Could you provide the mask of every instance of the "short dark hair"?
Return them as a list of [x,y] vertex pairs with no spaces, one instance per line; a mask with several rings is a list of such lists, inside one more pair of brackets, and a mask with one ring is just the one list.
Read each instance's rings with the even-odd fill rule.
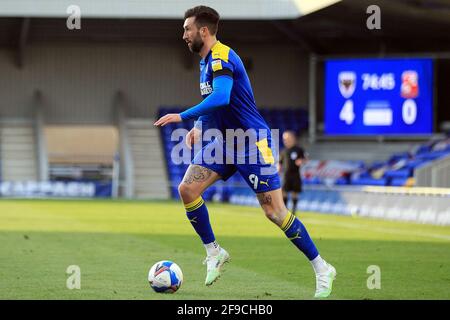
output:
[[218,24],[220,19],[220,15],[217,11],[210,7],[200,5],[187,10],[185,13],[184,20],[191,17],[195,17],[195,22],[198,27],[202,27],[206,26],[209,30],[212,35],[216,35],[218,28]]
[[296,139],[297,139],[301,136],[298,134],[297,133],[297,132],[293,130],[287,130],[283,132],[283,134],[286,133],[291,135]]

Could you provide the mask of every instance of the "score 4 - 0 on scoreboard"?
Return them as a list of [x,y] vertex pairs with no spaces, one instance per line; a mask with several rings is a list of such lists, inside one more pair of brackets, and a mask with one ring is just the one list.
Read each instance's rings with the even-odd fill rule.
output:
[[425,58],[411,59],[407,58],[403,59],[387,58],[383,59],[334,59],[325,61],[325,134],[330,135],[422,135],[431,134],[433,130],[433,75],[432,60]]

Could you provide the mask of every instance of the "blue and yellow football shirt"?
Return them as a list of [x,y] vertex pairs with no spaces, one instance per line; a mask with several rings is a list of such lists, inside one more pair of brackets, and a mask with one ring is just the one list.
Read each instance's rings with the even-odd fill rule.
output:
[[[207,120],[207,129],[218,129],[221,133],[220,137],[216,137],[195,156],[192,163],[199,164],[216,172],[225,180],[238,171],[254,191],[258,193],[278,189],[280,185],[275,159],[277,155],[277,147],[272,145],[271,130],[257,109],[249,78],[242,61],[235,51],[218,41],[212,48],[208,54],[200,63],[200,88],[202,97],[206,99],[213,91],[213,82],[215,77],[230,76],[233,80],[229,104],[216,109],[207,114],[200,117],[202,121]],[[227,135],[230,130],[235,132],[239,131],[244,132],[245,139],[240,141],[234,140],[230,144]],[[227,159],[220,163],[214,162],[223,157]],[[218,150],[223,150],[223,154],[217,157]]]
[[203,99],[212,93],[212,84],[214,77],[225,75],[229,76],[233,78],[233,86],[229,105],[210,114],[210,119],[214,121],[216,128],[220,130],[240,128],[244,130],[251,128],[256,129],[264,129],[269,130],[268,126],[257,110],[254,96],[248,76],[242,61],[234,50],[218,41],[208,54],[200,63],[200,88]]

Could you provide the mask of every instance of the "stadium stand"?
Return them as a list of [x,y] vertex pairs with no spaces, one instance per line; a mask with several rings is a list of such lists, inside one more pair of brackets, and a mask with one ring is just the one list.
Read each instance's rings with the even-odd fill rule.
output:
[[415,182],[410,179],[414,176],[414,170],[424,165],[441,158],[450,155],[450,138],[435,140],[431,140],[412,150],[394,153],[390,158],[382,162],[375,162],[360,171],[353,174],[348,181],[348,184],[357,185],[371,185],[394,186],[410,186]]
[[[320,170],[312,170],[306,165],[302,171],[303,184],[308,185],[342,185],[365,186],[369,185],[378,186],[414,186],[414,170],[441,158],[450,155],[450,137],[442,139],[434,139],[405,151],[398,150],[390,155],[388,159],[380,161],[366,162],[362,160],[349,160],[345,161],[327,160],[320,161],[310,160],[313,166],[322,168]],[[282,148],[281,135],[285,130],[292,130],[298,133],[304,132],[308,127],[308,115],[305,110],[297,108],[286,108],[282,109],[260,108],[260,112],[271,128],[280,128],[280,148]],[[171,195],[174,199],[179,197],[177,187],[181,181],[189,163],[185,161],[181,164],[172,163],[171,153],[174,147],[179,141],[170,141],[173,130],[178,128],[189,130],[193,127],[193,121],[175,124],[171,124],[161,128],[161,134],[162,142],[166,159],[168,175],[170,182]],[[246,183],[241,176],[236,174],[225,182],[220,181],[206,191],[204,198],[209,200],[213,198],[226,201],[233,197],[238,197],[245,193]],[[307,192],[302,196],[307,202],[311,202],[311,197],[318,197],[317,202],[326,207],[329,200],[329,195],[320,193],[311,194]],[[158,116],[168,113],[177,113],[185,109],[178,107],[163,107],[159,109]],[[195,151],[191,150],[191,159]],[[322,199],[328,199],[324,205]],[[333,170],[333,176],[328,174]]]

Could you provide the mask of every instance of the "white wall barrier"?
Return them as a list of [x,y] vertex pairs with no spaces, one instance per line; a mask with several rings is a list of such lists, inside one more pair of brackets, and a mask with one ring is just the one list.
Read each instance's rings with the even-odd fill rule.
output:
[[[359,216],[391,220],[395,220],[438,225],[450,225],[450,189],[440,188],[419,188],[364,186],[315,186],[307,185],[301,194],[297,210],[306,211]],[[236,204],[258,206],[256,198],[253,193],[248,191],[243,188],[232,193],[229,198],[230,202]],[[290,207],[290,200],[287,205]]]
[[425,165],[421,166],[414,171],[415,185],[423,187],[427,186],[431,187],[450,188],[450,155],[429,163]]
[[2,181],[0,184],[0,197],[7,198],[91,198],[100,197],[107,198],[111,197],[112,185],[111,181],[101,182],[74,182],[51,181]]

